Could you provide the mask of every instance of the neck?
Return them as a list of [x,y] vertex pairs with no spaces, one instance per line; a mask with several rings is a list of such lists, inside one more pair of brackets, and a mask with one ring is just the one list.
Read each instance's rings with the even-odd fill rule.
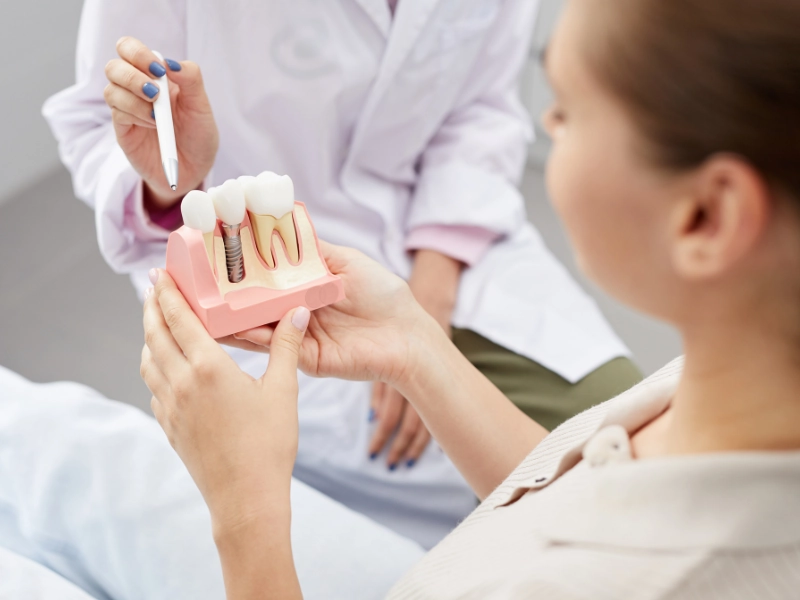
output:
[[752,318],[739,320],[737,326],[731,327],[729,322],[703,325],[702,329],[684,333],[686,362],[681,382],[672,403],[663,420],[663,452],[670,454],[734,451],[781,450],[800,449],[800,352],[771,327]]

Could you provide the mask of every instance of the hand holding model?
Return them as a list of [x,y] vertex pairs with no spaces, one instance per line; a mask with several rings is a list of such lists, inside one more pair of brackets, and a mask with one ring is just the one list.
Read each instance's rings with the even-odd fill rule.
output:
[[[351,380],[372,380],[394,385],[410,376],[407,372],[410,354],[424,336],[422,332],[432,326],[436,332],[436,323],[415,300],[407,283],[389,272],[376,262],[357,251],[333,245],[320,241],[323,257],[332,273],[342,279],[346,299],[313,312],[306,337],[300,350],[300,369],[314,377],[335,377]],[[271,352],[276,327],[268,325],[236,334],[222,341],[248,349]]]
[[[207,332],[165,270],[151,271],[154,289],[148,291],[144,309],[145,345],[142,355],[141,374],[153,394],[152,411],[197,484],[210,510],[217,546],[231,551],[221,552],[224,570],[241,548],[241,535],[269,541],[277,550],[260,575],[284,584],[279,597],[298,597],[297,579],[285,575],[294,572],[291,550],[289,489],[298,444],[297,367],[312,375],[380,381],[403,389],[419,372],[414,366],[431,362],[422,358],[431,335],[448,343],[437,323],[416,303],[407,284],[359,252],[322,243],[323,256],[332,272],[344,281],[346,299],[311,313],[305,308],[292,309],[277,325],[248,332],[269,347],[271,357],[266,374],[257,381],[242,371]],[[238,597],[245,579],[225,579],[229,597]]]
[[[219,143],[219,136],[198,64],[190,61],[177,62],[168,58],[162,61],[140,41],[131,37],[123,37],[117,43],[117,51],[120,58],[111,60],[106,66],[106,75],[109,81],[104,91],[104,97],[111,110],[117,141],[132,165],[144,181],[145,204],[157,210],[165,209],[177,203],[187,192],[199,188],[214,163]],[[177,191],[170,190],[164,174],[152,106],[160,91],[153,79],[166,75],[170,81],[169,89],[180,168]]]
[[[371,400],[370,419],[376,421],[375,431],[370,441],[368,451],[371,458],[375,459],[382,450],[387,447],[386,463],[392,471],[402,462],[409,468],[413,467],[429,444],[431,436],[416,410],[402,395],[398,390],[381,382],[374,384]],[[409,285],[416,300],[439,324],[447,335],[451,336],[451,320],[463,263],[437,252],[429,250],[418,250],[415,254]]]

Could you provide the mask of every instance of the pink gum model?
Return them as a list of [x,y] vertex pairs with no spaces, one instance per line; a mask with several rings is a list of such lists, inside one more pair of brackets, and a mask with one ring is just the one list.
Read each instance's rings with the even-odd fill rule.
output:
[[166,268],[190,305],[212,337],[218,338],[280,320],[291,309],[302,306],[315,310],[344,299],[344,289],[340,278],[331,274],[322,256],[314,229],[304,204],[296,202],[293,215],[300,255],[299,263],[293,264],[289,259],[280,236],[272,235],[273,257],[277,266],[270,268],[258,252],[248,212],[241,228],[245,275],[240,283],[229,283],[225,263],[224,246],[218,224],[214,234],[214,268],[210,262],[203,234],[199,231],[183,226],[169,236],[167,248]]

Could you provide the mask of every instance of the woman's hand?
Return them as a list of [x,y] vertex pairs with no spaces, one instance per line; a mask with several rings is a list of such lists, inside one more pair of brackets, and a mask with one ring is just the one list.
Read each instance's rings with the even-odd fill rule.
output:
[[[428,330],[439,327],[415,300],[408,286],[404,281],[358,251],[321,242],[322,253],[332,273],[342,278],[347,299],[314,312],[300,350],[299,367],[312,376],[360,380],[379,380],[391,385],[410,377],[415,364],[414,357]],[[274,333],[273,326],[264,326],[237,334],[222,341],[251,350],[271,351]]]
[[301,593],[292,557],[290,483],[298,446],[297,387],[297,356],[310,315],[307,309],[299,308],[286,315],[277,326],[272,341],[272,356],[266,374],[257,380],[243,373],[206,331],[166,272],[153,270],[156,288],[148,293],[144,308],[145,345],[142,355],[141,374],[153,394],[151,405],[155,416],[201,492],[209,508],[228,598],[274,597],[279,598],[301,598]]
[[153,395],[151,405],[156,418],[195,481],[208,505],[216,533],[223,534],[288,510],[290,481],[298,445],[297,388],[297,366],[298,354],[309,317],[308,309],[299,308],[286,315],[277,326],[271,342],[272,355],[267,372],[258,381],[244,373],[209,335],[166,272],[158,271],[157,283],[144,304],[145,345],[142,353],[141,374]]
[[[409,468],[413,467],[429,443],[431,436],[416,410],[394,387],[379,382],[374,385],[371,403],[370,420],[378,420],[368,450],[371,459],[375,459],[391,439],[386,458],[386,462],[390,470],[394,470],[401,461]],[[415,254],[413,268],[409,286],[415,298],[426,312],[432,316],[449,337],[451,333],[451,319],[456,300],[463,265],[460,261],[431,250],[418,250]]]
[[[168,59],[161,61],[140,41],[131,37],[123,37],[117,43],[117,51],[120,58],[111,60],[105,70],[109,82],[104,91],[105,100],[111,109],[113,124],[118,142],[131,164],[144,181],[146,201],[155,209],[165,209],[179,201],[186,193],[199,187],[209,172],[214,162],[219,143],[218,133],[199,67],[191,61],[178,62]],[[175,192],[169,188],[163,171],[152,105],[160,92],[154,79],[166,73],[168,81],[179,160],[179,175],[178,188]]]

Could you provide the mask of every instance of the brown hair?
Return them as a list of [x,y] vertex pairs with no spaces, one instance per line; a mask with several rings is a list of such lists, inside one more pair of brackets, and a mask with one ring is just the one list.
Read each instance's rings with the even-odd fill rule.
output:
[[594,24],[600,32],[591,31],[587,37],[587,59],[600,80],[630,108],[635,121],[645,136],[647,157],[663,167],[680,170],[698,166],[711,155],[722,152],[737,153],[759,170],[770,184],[800,199],[800,0],[593,0],[595,10],[605,12]]

